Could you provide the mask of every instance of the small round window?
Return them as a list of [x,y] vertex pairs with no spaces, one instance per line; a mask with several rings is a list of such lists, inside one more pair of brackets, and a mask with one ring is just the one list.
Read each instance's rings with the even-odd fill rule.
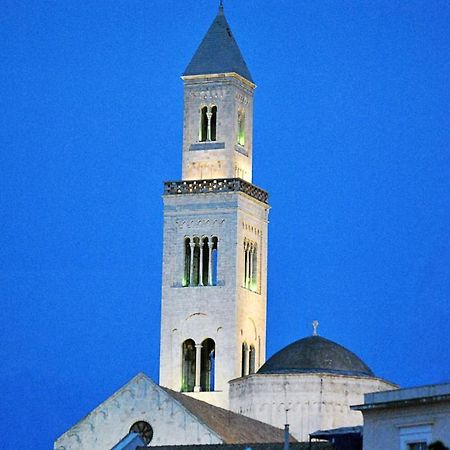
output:
[[138,434],[146,445],[149,444],[153,437],[153,430],[150,424],[144,421],[138,421],[132,425],[130,429],[130,433],[133,432]]

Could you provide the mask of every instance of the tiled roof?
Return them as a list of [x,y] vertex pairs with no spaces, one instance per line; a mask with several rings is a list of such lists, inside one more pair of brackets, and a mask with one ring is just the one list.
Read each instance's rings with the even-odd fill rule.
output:
[[[233,444],[282,443],[284,439],[284,430],[272,426],[236,413],[214,406],[181,393],[173,391],[167,388],[162,388],[167,392],[209,428],[219,435],[223,440],[223,444]],[[291,442],[296,442],[295,438],[291,437]]]
[[226,73],[236,73],[253,83],[252,77],[238,46],[233,36],[229,25],[223,11],[223,7],[220,7],[217,15],[185,71],[183,76],[202,75]]
[[[283,450],[283,443],[274,443],[270,444],[222,444],[200,445],[187,445],[165,446],[153,447],[159,450],[247,450],[249,447],[252,450]],[[298,442],[294,443],[290,443],[290,450],[332,450],[332,445],[327,442],[313,442],[309,443],[305,442],[301,443]],[[148,447],[140,447],[135,450],[143,450],[148,449]]]

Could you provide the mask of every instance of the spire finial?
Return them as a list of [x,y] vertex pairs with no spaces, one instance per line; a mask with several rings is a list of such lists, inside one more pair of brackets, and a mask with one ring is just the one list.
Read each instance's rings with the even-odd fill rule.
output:
[[312,322],[313,332],[313,336],[318,336],[318,331],[319,321],[315,320]]
[[223,0],[219,0],[219,10],[223,10]]

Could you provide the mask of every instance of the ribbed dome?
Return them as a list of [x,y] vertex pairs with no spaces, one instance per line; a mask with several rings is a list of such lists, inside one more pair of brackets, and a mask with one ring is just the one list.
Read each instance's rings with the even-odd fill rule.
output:
[[308,373],[321,372],[370,377],[375,376],[370,369],[362,360],[353,353],[342,346],[329,340],[319,336],[312,336],[297,341],[285,347],[274,355],[262,366],[258,372],[260,374]]

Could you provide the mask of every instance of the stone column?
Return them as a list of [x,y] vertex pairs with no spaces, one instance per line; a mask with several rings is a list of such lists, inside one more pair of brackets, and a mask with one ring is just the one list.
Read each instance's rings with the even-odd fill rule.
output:
[[207,118],[208,122],[207,127],[207,141],[211,141],[211,122],[212,114],[211,112],[207,112]]
[[197,344],[195,345],[196,351],[196,364],[195,369],[196,367],[195,376],[195,381],[194,392],[200,392],[201,390],[201,356],[202,344]]
[[200,257],[199,266],[199,286],[203,286],[203,245],[204,243],[202,238],[200,241],[200,246],[199,259]]
[[189,285],[192,286],[193,286],[193,277],[194,259],[194,254],[195,242],[191,241],[190,244],[190,270]]

